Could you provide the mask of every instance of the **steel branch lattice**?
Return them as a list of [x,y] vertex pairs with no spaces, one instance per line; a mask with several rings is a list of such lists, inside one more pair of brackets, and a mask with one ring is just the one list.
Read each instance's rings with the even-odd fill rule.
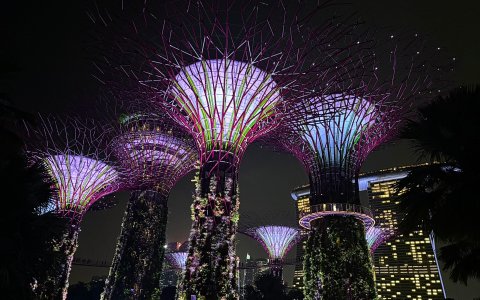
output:
[[123,120],[119,128],[119,133],[112,144],[113,151],[124,169],[128,170],[129,176],[125,179],[128,183],[129,187],[140,189],[145,188],[152,188],[167,195],[178,180],[194,168],[195,162],[197,158],[195,148],[190,140],[176,128],[156,115],[152,115],[138,114],[129,116]]
[[[303,164],[313,178],[327,178],[331,176],[337,176],[347,181],[351,181],[359,171],[368,154],[380,144],[394,134],[401,120],[398,111],[398,107],[385,105],[382,101],[388,97],[384,95],[353,95],[346,92],[328,95],[320,99],[315,99],[311,101],[303,119],[284,131],[290,131],[283,140],[279,141],[284,149],[294,154]],[[332,178],[331,183],[335,182],[336,178]]]
[[292,227],[282,226],[260,226],[252,228],[246,230],[245,233],[261,243],[264,248],[267,252],[271,261],[282,261],[288,252],[295,244],[300,238],[300,234],[298,229]]
[[325,168],[337,167],[343,170],[347,170],[351,169],[350,164],[356,164],[351,157],[351,152],[355,150],[364,133],[370,129],[374,124],[376,112],[374,105],[366,100],[362,99],[358,99],[354,96],[336,94],[328,96],[324,102],[319,102],[315,108],[320,112],[313,122],[303,126],[304,139],[315,153],[318,160],[318,164]]
[[[439,61],[445,65],[444,57],[436,47],[431,49],[425,44],[424,38],[417,34],[410,36],[400,36],[389,34],[383,37],[379,34],[376,38],[378,44],[369,51],[374,58],[363,65],[363,73],[349,81],[336,82],[327,93],[299,102],[294,110],[295,114],[286,120],[286,124],[274,133],[275,137],[266,141],[294,154],[303,163],[311,178],[311,182],[320,185],[329,186],[337,192],[343,192],[340,181],[347,182],[354,180],[366,158],[375,148],[396,135],[404,119],[413,113],[415,102],[429,99],[440,91],[440,86],[445,85],[445,71],[450,71],[450,68],[440,67]],[[361,62],[363,54],[358,54],[357,59]],[[316,191],[325,194],[327,190]],[[323,84],[320,80],[318,86]]]

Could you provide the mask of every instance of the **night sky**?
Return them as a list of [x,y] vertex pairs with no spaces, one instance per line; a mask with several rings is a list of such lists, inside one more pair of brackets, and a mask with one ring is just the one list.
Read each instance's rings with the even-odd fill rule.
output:
[[[9,4],[2,3],[0,10],[1,33],[0,62],[1,68],[11,72],[0,82],[1,88],[7,92],[12,103],[27,111],[49,113],[64,113],[95,106],[95,98],[101,87],[91,76],[92,66],[91,40],[95,30],[85,12],[93,6],[82,3],[90,1],[54,1],[8,1]],[[352,6],[369,24],[379,26],[392,26],[398,29],[413,30],[430,36],[429,42],[446,49],[450,55],[457,57],[455,79],[458,84],[479,83],[480,57],[480,3],[472,0],[444,1],[425,0],[421,1],[406,0],[395,1],[369,0]],[[241,214],[256,213],[274,213],[294,219],[294,203],[290,196],[291,189],[307,182],[307,177],[299,163],[289,155],[272,152],[254,145],[247,152],[240,169]],[[114,196],[120,202],[117,206],[107,211],[87,213],[83,222],[77,257],[111,261],[128,194],[120,193]],[[184,178],[172,191],[169,204],[170,210],[167,237],[168,241],[183,241],[187,239],[190,225],[190,205],[193,188],[191,175]],[[363,171],[369,171],[415,162],[406,142],[393,142],[370,155]],[[480,296],[480,282],[473,283],[467,288],[461,285],[455,285],[447,281],[447,296],[459,299],[469,299]],[[75,266],[72,271],[71,283],[90,280],[91,276],[107,274],[108,269]],[[262,249],[254,242],[241,236],[238,241],[238,255],[244,258],[247,251],[254,257],[266,257]],[[110,0],[108,5],[120,5],[121,0]],[[286,280],[291,281],[292,272],[286,271]]]

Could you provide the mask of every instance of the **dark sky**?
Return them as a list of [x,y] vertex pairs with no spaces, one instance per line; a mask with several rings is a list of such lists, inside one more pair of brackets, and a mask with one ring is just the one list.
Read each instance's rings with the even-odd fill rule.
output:
[[[12,70],[7,78],[1,78],[0,87],[6,91],[14,104],[28,111],[55,112],[64,112],[96,105],[94,100],[100,85],[90,76],[92,56],[91,52],[92,26],[85,12],[88,8],[84,3],[89,1],[55,1],[9,1],[7,6],[4,2],[0,8],[1,35],[0,62],[2,69]],[[378,26],[393,26],[400,29],[413,30],[430,36],[429,41],[437,44],[457,58],[455,80],[462,84],[479,82],[480,54],[480,3],[472,0],[444,1],[425,0],[421,1],[406,0],[400,1],[364,0],[353,4],[353,8],[369,23]],[[307,178],[298,162],[288,155],[275,153],[254,146],[248,150],[240,168],[241,214],[254,211],[258,214],[277,211],[282,215],[288,214],[294,219],[294,205],[289,193],[293,188],[306,182]],[[122,193],[115,196],[120,204],[108,211],[87,213],[83,223],[77,255],[94,259],[111,260],[120,226],[121,219],[128,194]],[[189,212],[192,190],[191,176],[187,176],[172,191],[170,199],[170,210],[167,237],[169,241],[179,241],[187,239],[190,221]],[[371,155],[364,167],[366,171],[409,163],[414,161],[407,143],[397,142],[383,147]],[[480,295],[480,284],[465,287],[448,283],[447,290],[449,296],[458,299],[469,299]],[[107,269],[74,267],[70,282],[88,281],[92,275],[106,274]],[[254,256],[264,255],[259,246],[242,236],[238,243],[238,253],[243,258],[248,250]],[[109,0],[119,6],[122,0]]]

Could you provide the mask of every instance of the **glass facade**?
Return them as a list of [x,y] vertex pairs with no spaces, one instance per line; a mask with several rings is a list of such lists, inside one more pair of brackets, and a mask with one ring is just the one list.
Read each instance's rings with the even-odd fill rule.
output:
[[[430,236],[421,230],[405,235],[398,235],[378,247],[373,256],[378,293],[381,299],[445,299],[441,279],[438,269]],[[395,187],[396,180],[371,182],[368,187],[368,194],[371,207],[376,219],[377,224],[396,229],[402,216],[399,210],[399,203],[393,194]]]
[[268,259],[264,258],[252,259],[248,253],[246,259],[241,265],[240,263],[240,275],[239,279],[240,283],[239,284],[240,294],[244,297],[245,286],[249,285],[254,286],[257,277],[263,274],[268,273],[269,269]]
[[[293,283],[292,285],[294,288],[303,289],[303,264],[304,248],[306,240],[308,235],[308,231],[302,228],[300,232],[301,238],[296,247],[296,261],[294,273]],[[296,200],[296,206],[297,222],[301,213],[310,211],[310,206],[309,193],[304,193],[309,190],[308,186],[297,189],[292,193],[292,197]]]

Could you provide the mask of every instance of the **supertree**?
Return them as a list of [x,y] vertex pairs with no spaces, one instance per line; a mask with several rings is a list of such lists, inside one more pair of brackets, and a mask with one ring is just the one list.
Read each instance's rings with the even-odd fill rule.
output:
[[39,297],[51,299],[66,298],[67,294],[68,282],[73,257],[77,247],[81,221],[84,215],[91,205],[103,197],[118,190],[123,186],[121,172],[114,167],[111,155],[107,148],[109,136],[109,131],[99,124],[92,121],[81,122],[74,120],[63,121],[52,118],[43,118],[39,127],[31,130],[31,136],[28,153],[31,159],[43,164],[54,182],[55,196],[52,200],[55,206],[53,211],[69,221],[62,240],[56,241],[55,250],[64,254],[65,260],[60,266],[53,266],[54,270],[49,270],[49,277],[48,282],[39,283]]
[[288,252],[301,237],[298,229],[293,227],[283,226],[259,226],[257,227],[249,228],[242,232],[258,241],[263,247],[268,254],[269,258],[270,272],[271,270],[272,275],[282,278],[283,276],[283,260]]
[[[307,299],[374,299],[376,295],[372,263],[364,233],[374,224],[370,209],[361,206],[358,194],[358,176],[360,169],[368,155],[381,144],[392,138],[398,130],[403,120],[413,109],[414,101],[421,98],[429,98],[433,79],[442,68],[426,63],[424,52],[431,54],[421,42],[408,41],[405,46],[392,35],[385,41],[379,37],[379,42],[370,55],[373,59],[364,64],[357,76],[353,76],[348,80],[339,83],[326,93],[299,104],[304,113],[297,113],[286,122],[284,127],[277,130],[277,136],[271,139],[275,145],[294,154],[302,163],[309,175],[310,183],[310,209],[300,216],[300,225],[310,231],[306,247],[306,254],[304,262],[304,282]],[[362,61],[361,54],[357,58]]]
[[239,202],[237,186],[237,172],[240,161],[248,145],[277,126],[288,107],[299,99],[317,91],[305,88],[311,79],[324,78],[324,85],[316,90],[326,89],[336,77],[330,75],[330,69],[349,63],[348,46],[336,47],[332,45],[347,30],[330,19],[311,30],[306,23],[315,13],[301,15],[290,12],[298,10],[281,1],[271,4],[253,1],[201,1],[194,3],[188,2],[181,17],[184,21],[180,26],[168,19],[161,22],[161,34],[157,36],[156,44],[141,47],[141,55],[147,59],[147,64],[142,64],[143,73],[135,75],[141,83],[154,89],[159,96],[153,98],[152,103],[166,112],[178,123],[192,134],[199,152],[200,167],[197,174],[195,196],[192,208],[192,223],[189,254],[182,288],[184,297],[236,298],[236,277],[235,234],[239,217]]
[[168,211],[167,203],[169,194],[176,183],[186,174],[194,168],[197,158],[194,144],[180,128],[164,117],[150,113],[139,113],[122,116],[119,125],[115,127],[116,136],[113,140],[111,147],[123,169],[127,171],[129,175],[125,179],[128,189],[133,189],[124,217],[121,230],[111,268],[106,283],[102,299],[118,299],[128,297],[132,297],[136,299],[149,299],[160,293],[160,280],[164,256],[165,235]]

